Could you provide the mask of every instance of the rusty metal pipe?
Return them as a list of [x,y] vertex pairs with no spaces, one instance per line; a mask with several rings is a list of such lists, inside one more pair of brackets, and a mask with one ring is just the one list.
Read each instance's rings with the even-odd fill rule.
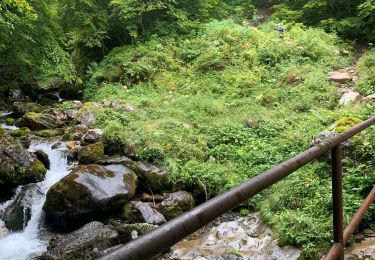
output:
[[[374,186],[370,193],[362,203],[360,207],[355,214],[346,228],[345,228],[343,236],[343,244],[345,245],[355,230],[356,230],[364,216],[366,212],[371,205],[375,199],[375,186]],[[327,254],[325,258],[325,260],[331,260],[335,259],[339,256],[341,251],[338,247],[342,248],[340,243],[335,243]]]
[[366,198],[362,203],[360,207],[355,214],[346,228],[345,228],[343,237],[344,241],[344,245],[349,239],[349,238],[357,228],[358,227],[366,212],[371,205],[375,199],[375,185],[373,188]]
[[169,248],[182,239],[233,208],[239,204],[257,194],[315,159],[326,153],[334,147],[375,123],[375,116],[346,131],[307,150],[267,171],[252,178],[246,182],[204,203],[166,223],[154,230],[130,242],[101,258],[101,260],[132,259],[138,260],[149,259]]
[[[343,170],[342,163],[343,153],[343,149],[341,143],[339,145],[333,148],[331,152],[332,176],[332,197],[333,219],[333,228],[334,242],[339,243],[343,246],[344,245],[343,240],[343,232],[344,228],[343,217],[343,202],[342,179],[342,174]],[[342,252],[338,255],[337,259],[343,260],[344,258],[343,250],[340,251]]]
[[325,257],[324,260],[336,260],[342,253],[343,249],[343,245],[340,243],[334,243],[330,250]]

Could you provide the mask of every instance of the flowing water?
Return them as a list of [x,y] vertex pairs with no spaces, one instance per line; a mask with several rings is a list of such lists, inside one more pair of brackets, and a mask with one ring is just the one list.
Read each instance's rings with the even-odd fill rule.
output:
[[[22,260],[31,258],[33,256],[39,255],[46,250],[47,242],[40,239],[39,234],[42,228],[43,222],[43,213],[42,208],[45,201],[45,197],[46,193],[51,186],[69,173],[69,167],[64,149],[50,149],[54,142],[47,142],[33,141],[30,146],[29,151],[33,152],[39,150],[41,150],[48,154],[50,162],[50,170],[47,171],[45,180],[37,184],[41,193],[35,193],[32,199],[31,218],[23,231],[11,233],[10,231],[5,230],[5,236],[0,238],[0,259],[15,260]],[[14,196],[11,200],[0,204],[0,215],[12,201],[17,196]],[[0,218],[0,230],[3,223]],[[20,188],[16,189],[19,193]]]

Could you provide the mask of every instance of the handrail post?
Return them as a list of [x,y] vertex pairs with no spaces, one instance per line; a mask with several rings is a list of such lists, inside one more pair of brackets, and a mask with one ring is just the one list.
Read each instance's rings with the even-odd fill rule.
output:
[[333,232],[334,242],[342,244],[341,251],[337,259],[344,260],[344,252],[343,247],[344,249],[343,232],[344,227],[343,218],[343,199],[342,180],[343,166],[342,168],[343,148],[341,143],[332,149],[331,153],[332,175],[332,191],[333,213]]

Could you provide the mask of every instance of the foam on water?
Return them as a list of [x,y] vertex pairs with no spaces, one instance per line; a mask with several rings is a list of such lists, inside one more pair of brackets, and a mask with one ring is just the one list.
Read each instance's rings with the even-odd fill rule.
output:
[[[42,208],[46,198],[46,194],[49,188],[58,181],[69,173],[69,169],[66,156],[63,150],[59,149],[53,150],[51,147],[53,143],[43,143],[33,142],[30,146],[29,151],[33,152],[37,150],[41,150],[48,154],[50,162],[50,170],[48,170],[44,181],[37,183],[43,195],[36,195],[33,198],[33,205],[31,211],[32,216],[26,227],[22,232],[18,232],[10,233],[9,230],[4,238],[0,238],[0,259],[15,260],[24,260],[39,255],[45,251],[48,243],[39,238],[39,233],[43,220],[43,213]],[[4,210],[12,201],[8,201],[0,205],[0,209]],[[0,228],[2,223],[0,219]]]

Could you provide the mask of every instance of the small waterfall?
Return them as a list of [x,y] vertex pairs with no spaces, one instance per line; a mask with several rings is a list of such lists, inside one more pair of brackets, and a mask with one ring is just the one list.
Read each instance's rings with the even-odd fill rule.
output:
[[11,126],[4,123],[0,123],[0,127],[1,127],[6,130],[10,130],[9,131],[20,129],[18,127],[13,125]]
[[[54,144],[50,142],[43,142],[33,141],[30,146],[29,151],[32,152],[39,150],[41,150],[48,154],[50,162],[50,170],[47,171],[45,180],[37,184],[39,192],[34,192],[32,196],[31,218],[25,227],[23,231],[11,233],[9,230],[4,238],[0,238],[0,259],[15,260],[23,260],[32,258],[34,256],[38,256],[46,250],[47,244],[49,242],[41,240],[38,234],[41,230],[43,222],[43,213],[42,208],[45,201],[47,192],[51,186],[69,173],[69,168],[64,149],[58,149],[54,150],[50,147]],[[12,199],[0,205],[0,228],[3,225],[1,212],[5,210],[17,196],[17,193]],[[19,193],[20,187],[17,190]],[[25,214],[29,214],[26,211]]]

